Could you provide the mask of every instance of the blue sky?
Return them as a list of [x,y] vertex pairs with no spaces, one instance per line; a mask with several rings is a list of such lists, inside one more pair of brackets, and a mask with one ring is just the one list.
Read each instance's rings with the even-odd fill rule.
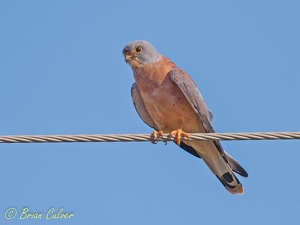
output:
[[[39,134],[61,134],[152,133],[151,129],[142,122],[135,111],[130,96],[130,87],[134,81],[131,70],[125,62],[121,52],[126,43],[138,39],[144,39],[150,42],[163,54],[167,56],[193,77],[214,115],[213,125],[218,132],[267,131],[299,131],[300,69],[300,3],[296,1],[196,1],[70,1],[0,1],[0,8],[0,135]],[[0,224],[146,224],[296,224],[299,220],[300,198],[300,183],[298,173],[300,169],[300,142],[296,140],[286,141],[242,141],[222,142],[224,148],[244,166],[249,174],[249,179],[239,178],[245,189],[244,196],[234,196],[228,193],[203,162],[180,149],[175,144],[123,143],[0,144],[1,195],[0,200]],[[52,207],[75,213],[73,218],[62,220],[33,219],[23,220],[17,217],[25,207],[44,215]],[[4,213],[11,207],[17,209],[18,215],[11,220],[6,220]]]

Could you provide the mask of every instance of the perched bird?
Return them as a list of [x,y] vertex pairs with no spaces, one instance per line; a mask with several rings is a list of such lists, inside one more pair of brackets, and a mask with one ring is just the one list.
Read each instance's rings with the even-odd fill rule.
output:
[[197,157],[201,157],[211,170],[217,177],[228,191],[233,194],[244,194],[243,186],[233,172],[233,171],[247,178],[247,173],[240,164],[227,153],[223,149],[219,141],[190,141],[187,139],[180,141],[181,136],[189,137],[189,133],[213,133],[215,131],[211,123],[212,119],[212,115],[197,87],[191,77],[166,57],[160,54],[149,42],[142,40],[138,40],[129,43],[124,47],[123,52],[126,61],[132,68],[134,77],[136,82],[132,85],[131,92],[132,97],[135,108],[142,120],[151,127],[155,129],[152,134],[154,138],[165,133],[169,133],[176,137],[176,143],[183,149]]

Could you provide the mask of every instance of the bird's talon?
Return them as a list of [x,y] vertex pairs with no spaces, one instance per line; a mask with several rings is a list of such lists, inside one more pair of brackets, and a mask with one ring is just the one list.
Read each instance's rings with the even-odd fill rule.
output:
[[173,138],[173,136],[175,140],[177,145],[180,145],[181,140],[181,136],[182,137],[189,139],[190,137],[191,136],[187,133],[183,131],[181,130],[183,129],[179,129],[171,131],[169,135],[168,136],[169,138]]
[[157,140],[163,137],[163,132],[162,131],[158,131],[154,130],[151,135],[150,137],[152,145],[153,144],[157,144]]

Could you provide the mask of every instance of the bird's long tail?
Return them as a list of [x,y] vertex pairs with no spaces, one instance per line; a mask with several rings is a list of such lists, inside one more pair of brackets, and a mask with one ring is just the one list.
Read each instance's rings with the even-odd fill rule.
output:
[[[215,145],[213,141],[199,141],[201,142],[194,141],[192,144],[193,146],[200,156],[208,166],[211,170],[221,182],[228,191],[233,194],[242,194],[244,193],[244,189],[242,185],[237,178],[234,173],[233,170],[229,164],[221,154]],[[224,154],[226,154],[225,151]]]

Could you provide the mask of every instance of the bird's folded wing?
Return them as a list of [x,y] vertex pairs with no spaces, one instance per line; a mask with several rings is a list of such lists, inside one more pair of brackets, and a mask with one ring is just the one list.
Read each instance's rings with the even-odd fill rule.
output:
[[[214,133],[215,131],[211,123],[212,116],[203,98],[196,85],[189,75],[185,73],[185,72],[178,68],[175,68],[170,71],[170,78],[180,89],[186,98],[193,107],[195,111],[198,115],[200,120],[202,121],[203,125],[207,133]],[[224,158],[227,161],[224,151],[219,141],[214,141],[214,142],[220,153]]]

